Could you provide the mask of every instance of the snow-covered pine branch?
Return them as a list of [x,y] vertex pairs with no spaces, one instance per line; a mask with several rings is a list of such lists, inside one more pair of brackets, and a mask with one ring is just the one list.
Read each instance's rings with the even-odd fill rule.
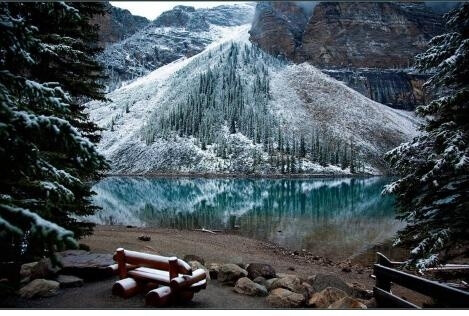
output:
[[431,40],[427,51],[417,56],[417,67],[433,74],[425,85],[435,94],[435,99],[428,104],[417,108],[417,113],[426,120],[421,129],[422,133],[411,141],[387,153],[386,157],[401,178],[387,186],[384,191],[396,194],[401,219],[407,220],[408,225],[398,236],[398,243],[412,247],[409,263],[420,267],[424,267],[437,264],[458,256],[466,255],[469,248],[469,232],[467,228],[469,217],[469,145],[469,4],[465,3],[447,15],[447,33],[438,36]]
[[[89,17],[100,10],[101,4],[29,3],[0,3],[0,163],[2,167],[2,175],[0,179],[0,225],[2,229],[0,243],[3,249],[1,261],[16,260],[22,256],[42,255],[66,247],[77,246],[75,239],[90,231],[90,224],[78,221],[76,215],[91,215],[97,208],[90,203],[92,194],[89,184],[81,180],[95,177],[107,164],[88,137],[98,130],[87,118],[78,102],[78,98],[102,97],[99,84],[93,85],[93,81],[99,74],[99,68],[90,54],[94,49],[87,46],[88,36],[93,34],[87,23]],[[63,27],[63,20],[67,20],[67,27]]]

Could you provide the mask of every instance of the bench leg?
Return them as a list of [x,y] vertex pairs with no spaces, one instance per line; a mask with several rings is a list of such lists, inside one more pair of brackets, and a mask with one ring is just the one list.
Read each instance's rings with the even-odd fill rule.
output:
[[118,281],[113,285],[112,290],[112,294],[115,295],[125,298],[128,298],[133,296],[138,293],[141,289],[141,288],[135,279],[131,278],[126,278]]
[[170,301],[172,294],[171,288],[167,286],[163,286],[148,292],[145,299],[146,301],[146,305],[148,305],[158,307],[162,307],[167,305],[171,302]]

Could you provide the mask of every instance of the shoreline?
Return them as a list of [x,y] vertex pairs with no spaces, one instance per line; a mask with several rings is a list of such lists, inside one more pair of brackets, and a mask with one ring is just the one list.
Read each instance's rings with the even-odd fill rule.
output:
[[[371,255],[375,256],[377,251],[383,252],[378,248],[386,243],[371,246],[368,251],[365,251],[348,256],[341,257],[327,256],[307,249],[293,248],[286,247],[271,241],[256,238],[242,235],[235,230],[218,229],[212,230],[187,229],[165,228],[148,226],[144,227],[138,226],[118,224],[119,225],[111,225],[95,224],[94,228],[93,235],[85,237],[84,239],[93,240],[94,232],[110,231],[118,233],[125,233],[150,234],[154,233],[165,238],[173,234],[181,236],[187,235],[189,239],[194,235],[198,235],[216,238],[219,237],[222,243],[226,243],[226,247],[231,246],[225,239],[242,239],[246,245],[255,244],[262,245],[263,250],[269,252],[273,255],[285,256],[297,260],[299,259],[325,266],[334,266],[342,268],[345,266],[354,267],[356,270],[371,269],[376,260],[368,260]],[[139,241],[139,243],[145,246],[145,242]],[[398,252],[403,249],[397,248]],[[392,259],[402,259],[401,257],[395,258]],[[152,250],[150,246],[149,250]]]
[[[81,242],[90,247],[90,251],[96,253],[113,254],[117,248],[121,247],[125,249],[165,256],[176,256],[184,260],[184,255],[197,255],[207,266],[211,263],[225,264],[232,263],[240,266],[254,263],[269,264],[275,271],[277,275],[292,275],[298,277],[302,283],[321,274],[346,282],[349,287],[371,291],[376,282],[371,276],[373,272],[372,266],[364,267],[345,262],[339,263],[307,253],[297,253],[262,241],[227,233],[212,234],[199,231],[187,231],[172,229],[142,228],[122,226],[111,226],[97,225],[92,235],[84,237]],[[107,308],[141,309],[144,297],[140,294],[125,300],[111,294],[111,289],[117,277],[107,277],[101,280],[87,280],[82,287],[64,288],[55,296],[36,299],[26,299],[13,295],[7,296],[0,300],[0,306],[10,308],[83,308],[81,301],[86,300],[89,307],[98,309]],[[210,280],[207,289],[198,293],[189,305],[176,306],[180,308],[255,309],[268,309],[273,308],[264,298],[247,296],[235,293],[232,286],[222,284],[217,280]],[[392,289],[397,296],[403,296],[419,305],[429,301],[426,297],[404,288],[397,287]],[[142,235],[150,236],[152,240],[142,241],[137,238]]]
[[251,179],[255,180],[264,179],[286,179],[284,180],[293,179],[325,179],[329,178],[333,179],[342,178],[353,178],[362,179],[377,177],[387,177],[392,175],[379,174],[375,175],[371,174],[287,174],[255,174],[233,173],[226,174],[220,173],[149,173],[141,174],[137,173],[133,174],[129,173],[105,173],[102,178],[113,177],[130,177],[153,178],[168,178],[175,179],[179,178],[196,179],[200,178],[205,179]]
[[[321,274],[333,274],[349,284],[358,283],[370,291],[375,285],[375,279],[371,277],[373,273],[373,265],[364,265],[354,264],[347,260],[339,262],[316,256],[310,253],[295,252],[267,242],[228,233],[220,233],[214,234],[198,231],[152,228],[144,228],[120,226],[112,226],[96,225],[93,235],[82,238],[81,242],[90,247],[90,251],[104,253],[114,253],[116,249],[120,247],[131,250],[167,256],[176,256],[183,259],[185,255],[196,255],[204,259],[206,265],[213,263],[233,263],[237,264],[266,263],[272,266],[277,273],[293,274],[305,280],[314,275]],[[404,288],[396,287],[395,293],[419,303],[425,302],[427,299],[423,296]],[[142,241],[137,238],[142,235],[151,236],[151,241]],[[248,298],[242,297],[243,301]]]
[[[122,225],[111,226],[107,225],[96,225],[92,235],[84,237],[80,242],[90,247],[91,251],[98,252],[112,253],[119,247],[166,256],[176,256],[181,259],[186,255],[196,255],[204,258],[206,263],[240,263],[247,264],[255,262],[268,263],[275,267],[280,273],[296,273],[305,278],[317,273],[331,273],[336,274],[351,282],[358,282],[371,285],[369,276],[372,272],[371,266],[358,263],[352,263],[349,259],[341,260],[320,256],[308,251],[301,251],[289,249],[276,244],[227,232],[218,232],[214,234],[200,231],[145,227],[130,227]],[[142,235],[151,236],[151,241],[142,241],[137,238]]]

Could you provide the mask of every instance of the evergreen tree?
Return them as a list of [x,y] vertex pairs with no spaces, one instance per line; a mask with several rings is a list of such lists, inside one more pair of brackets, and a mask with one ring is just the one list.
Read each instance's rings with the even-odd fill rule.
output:
[[347,144],[345,144],[344,149],[342,151],[341,165],[341,169],[345,170],[348,166],[348,162],[347,149]]
[[353,140],[351,140],[350,147],[350,172],[352,173],[356,173],[356,162],[355,151],[354,147]]
[[59,82],[61,86],[70,96],[69,108],[72,115],[69,119],[70,123],[81,131],[86,137],[95,142],[99,140],[98,127],[87,118],[83,105],[89,99],[104,100],[104,86],[100,83],[104,77],[104,69],[93,57],[102,50],[97,46],[98,34],[98,26],[89,24],[90,18],[96,15],[104,14],[104,3],[94,2],[76,2],[72,3],[56,2],[46,2],[44,3],[25,3],[20,7],[10,9],[15,13],[28,17],[31,24],[38,28],[38,38],[47,49],[38,49],[36,63],[30,68],[32,77],[41,82]]
[[231,119],[230,128],[230,132],[231,134],[235,134],[236,132],[236,126],[234,118]]
[[305,139],[303,133],[300,138],[300,144],[299,155],[302,159],[303,158],[306,156],[306,144]]
[[93,32],[86,26],[94,5],[55,3],[0,3],[0,163],[2,170],[0,181],[0,238],[2,260],[14,260],[21,256],[38,255],[76,244],[75,239],[91,231],[92,225],[78,220],[75,216],[90,215],[96,211],[90,200],[92,194],[89,184],[82,181],[98,176],[100,171],[107,166],[105,159],[97,152],[93,143],[87,139],[97,140],[96,127],[88,121],[79,104],[80,98],[102,98],[102,94],[94,80],[99,77],[100,69],[91,57],[93,51],[88,40],[83,40]]
[[403,244],[411,247],[409,263],[418,267],[424,267],[444,262],[458,255],[468,255],[469,243],[469,231],[467,227],[469,220],[469,203],[467,198],[469,194],[469,4],[465,3],[445,16],[447,32],[433,38],[427,51],[417,56],[417,67],[422,70],[430,70],[432,75],[425,85],[427,89],[432,89],[436,96],[432,102],[417,109],[417,113],[425,119],[421,134],[409,142],[403,144],[385,155],[401,178],[388,186],[384,191],[396,194],[400,217],[409,223],[399,234],[396,244]]

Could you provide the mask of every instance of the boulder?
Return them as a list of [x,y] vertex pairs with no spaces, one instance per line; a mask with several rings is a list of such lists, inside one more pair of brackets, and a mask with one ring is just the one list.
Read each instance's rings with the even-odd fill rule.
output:
[[264,286],[254,282],[248,278],[247,277],[243,277],[239,279],[238,279],[235,285],[234,290],[236,293],[243,294],[251,296],[267,296],[268,292],[266,288]]
[[138,237],[138,240],[145,241],[151,241],[151,236],[146,235],[142,235]]
[[29,275],[30,280],[39,279],[45,279],[54,278],[57,273],[60,269],[59,265],[54,265],[49,258],[44,258],[39,261],[38,261],[36,265],[32,266],[30,270],[30,277]]
[[254,279],[253,278],[253,282],[257,283],[258,284],[264,285],[265,286],[266,279],[264,277],[260,276],[258,277]]
[[235,282],[239,279],[243,277],[247,277],[248,274],[247,271],[235,264],[223,264],[222,266],[221,264],[218,274],[218,280],[223,283],[230,284],[235,284]]
[[373,291],[366,289],[365,286],[357,282],[353,282],[351,283],[347,283],[347,284],[352,290],[352,294],[350,295],[356,298],[367,300],[371,299],[373,296]]
[[299,307],[303,305],[305,300],[303,295],[281,288],[276,288],[270,292],[267,298],[267,301],[271,306],[279,308],[288,308]]
[[272,286],[273,283],[277,280],[279,279],[277,278],[274,278],[266,280],[264,284],[265,286],[269,291],[273,289]]
[[352,309],[356,308],[361,309],[367,309],[366,305],[353,298],[347,296],[331,304],[328,308],[331,309]]
[[58,292],[60,285],[58,282],[50,280],[42,279],[36,279],[21,288],[18,293],[22,298],[45,297],[52,296],[58,294]]
[[201,263],[197,261],[188,261],[188,263],[191,267],[193,271],[198,270],[196,269],[201,269],[205,270],[207,278],[207,280],[210,280],[210,273],[208,269]]
[[83,279],[79,278],[75,276],[69,275],[58,275],[56,279],[56,280],[60,285],[61,288],[68,288],[77,287],[81,287],[84,283]]
[[337,301],[347,296],[347,294],[343,291],[339,289],[328,287],[320,292],[314,293],[308,301],[307,304],[308,306],[318,308],[327,308],[332,304]]
[[271,284],[270,289],[282,288],[287,289],[293,292],[303,294],[305,290],[299,277],[297,276],[292,275],[281,278],[280,278],[275,281]]
[[187,262],[192,261],[197,261],[201,263],[203,265],[205,265],[205,260],[199,256],[190,254],[183,256],[183,260]]
[[220,269],[220,264],[216,263],[209,263],[207,266],[208,272],[209,270],[210,278],[212,279],[216,279],[218,278],[218,274]]
[[252,280],[260,276],[265,278],[266,279],[274,278],[276,275],[276,273],[272,266],[268,264],[258,263],[250,263],[246,270],[247,270],[248,274],[248,277]]
[[38,263],[39,262],[29,262],[31,263],[26,263],[21,265],[20,272],[21,281],[24,282],[28,282],[30,281],[31,271]]
[[303,282],[302,285],[304,290],[303,293],[306,299],[310,298],[314,292],[313,288],[312,287],[309,283],[305,282]]
[[112,276],[112,270],[108,267],[115,263],[112,257],[112,254],[108,254],[89,252],[81,250],[68,250],[56,254],[62,265],[61,274],[74,275],[86,279],[92,280],[97,279],[101,279]]
[[329,287],[337,288],[343,291],[348,295],[352,295],[353,291],[351,287],[340,278],[333,274],[317,274],[307,279],[309,284],[310,283],[313,288],[313,292],[319,292]]

